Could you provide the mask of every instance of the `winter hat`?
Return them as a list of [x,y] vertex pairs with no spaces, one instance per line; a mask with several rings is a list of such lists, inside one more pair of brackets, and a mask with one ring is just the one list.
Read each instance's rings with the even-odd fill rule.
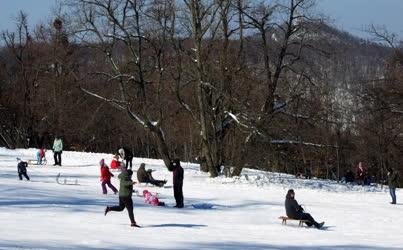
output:
[[101,159],[99,163],[101,165],[99,166],[104,166],[105,164],[104,159]]
[[289,189],[286,196],[287,199],[293,199],[293,198],[295,194],[293,189]]
[[126,164],[125,166],[124,162],[120,162],[120,168],[121,172],[126,172],[127,171]]
[[180,160],[177,158],[173,160],[174,166],[180,166]]

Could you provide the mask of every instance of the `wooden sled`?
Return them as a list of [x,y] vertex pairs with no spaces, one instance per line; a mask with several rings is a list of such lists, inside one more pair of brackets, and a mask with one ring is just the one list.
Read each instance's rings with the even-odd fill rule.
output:
[[27,163],[30,165],[47,165],[47,161],[46,158],[43,158],[40,164],[38,162],[36,159],[29,159]]
[[278,218],[282,220],[282,225],[286,225],[287,224],[287,220],[292,221],[299,221],[299,225],[297,226],[302,227],[303,227],[303,226],[305,222],[310,222],[307,220],[293,219],[286,216],[281,216]]

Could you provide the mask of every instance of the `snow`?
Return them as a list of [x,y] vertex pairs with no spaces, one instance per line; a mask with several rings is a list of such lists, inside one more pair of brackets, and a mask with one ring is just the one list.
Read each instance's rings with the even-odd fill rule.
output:
[[[16,156],[26,160],[35,158],[35,149],[8,150],[0,147],[0,220],[2,224],[0,232],[0,249],[180,249],[360,249],[403,249],[403,239],[400,228],[403,222],[403,204],[391,205],[388,190],[380,186],[364,187],[338,184],[327,180],[313,180],[297,179],[287,174],[269,173],[247,169],[237,178],[220,177],[212,179],[206,174],[198,171],[198,165],[182,163],[185,170],[184,190],[185,200],[185,209],[173,209],[172,173],[166,170],[161,160],[136,158],[133,163],[135,171],[141,162],[146,162],[146,168],[156,169],[153,175],[157,178],[169,180],[165,188],[158,188],[142,184],[134,186],[141,194],[143,189],[158,193],[159,199],[167,203],[168,207],[156,207],[145,204],[143,198],[133,195],[135,219],[143,228],[131,228],[126,211],[103,214],[105,206],[117,204],[118,197],[112,194],[102,195],[100,186],[98,161],[103,158],[109,163],[113,154],[86,153],[64,151],[62,157],[62,167],[54,167],[51,152],[47,152],[48,166],[31,166],[27,169],[32,181],[19,181],[16,172]],[[296,222],[290,222],[284,227],[278,217],[285,214],[284,207],[284,198],[288,188],[294,188],[298,202],[319,221],[325,221],[326,229],[299,228]],[[61,185],[56,183],[57,173],[73,183],[77,180],[77,185]],[[399,202],[402,196],[402,192],[400,188],[397,192]],[[114,177],[111,182],[118,187],[118,180]]]

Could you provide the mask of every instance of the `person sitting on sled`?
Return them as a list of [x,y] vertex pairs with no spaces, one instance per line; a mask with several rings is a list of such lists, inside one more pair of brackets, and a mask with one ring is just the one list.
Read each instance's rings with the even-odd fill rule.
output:
[[308,213],[305,213],[303,208],[298,203],[295,199],[295,194],[293,189],[289,189],[286,196],[285,205],[286,213],[289,218],[300,220],[305,220],[308,222],[305,222],[308,227],[311,227],[313,224],[316,228],[320,229],[324,224],[324,222],[319,223],[315,221],[313,217]]
[[138,170],[137,171],[137,178],[140,184],[141,183],[149,183],[159,187],[163,187],[167,182],[166,180],[155,180],[152,175],[152,170],[150,169],[146,170],[145,167],[145,163],[141,163],[141,164]]

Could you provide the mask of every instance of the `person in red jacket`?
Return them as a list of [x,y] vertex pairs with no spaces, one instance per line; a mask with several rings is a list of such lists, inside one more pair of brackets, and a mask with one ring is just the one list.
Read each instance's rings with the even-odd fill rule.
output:
[[115,154],[112,159],[111,164],[112,165],[110,165],[112,169],[120,169],[122,167],[122,163],[123,162],[119,161],[119,155],[117,154]]
[[107,190],[106,185],[116,194],[118,191],[111,183],[111,177],[115,176],[109,171],[109,167],[105,164],[104,159],[101,159],[100,163],[101,169],[100,167],[101,173],[101,183],[103,194],[107,194]]

